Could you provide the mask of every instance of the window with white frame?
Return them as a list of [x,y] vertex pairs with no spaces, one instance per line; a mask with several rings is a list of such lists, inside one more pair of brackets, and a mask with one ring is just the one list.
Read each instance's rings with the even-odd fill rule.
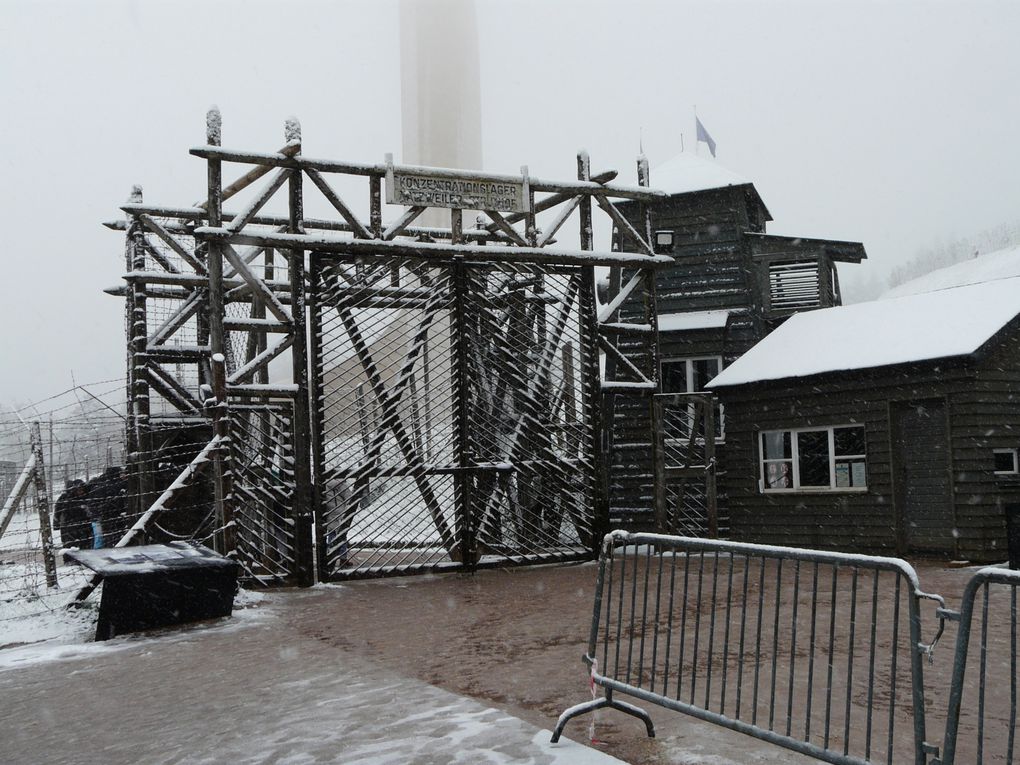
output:
[[1001,475],[1017,474],[1020,470],[1020,464],[1018,464],[1018,450],[1015,448],[993,449],[994,463],[994,473]]
[[[696,393],[705,392],[705,385],[720,373],[723,366],[721,356],[706,356],[702,357],[678,358],[662,360],[661,367],[662,389],[664,393]],[[722,438],[724,433],[724,408],[718,401],[715,405],[715,423],[717,438]],[[678,428],[670,428],[667,422],[667,433]],[[689,427],[678,430],[689,432]]]
[[666,253],[673,251],[674,241],[674,232],[671,230],[657,230],[654,234],[654,248],[656,253]]
[[822,491],[826,490],[847,491],[867,489],[866,450],[866,433],[863,425],[845,425],[818,428],[766,431],[760,432],[760,477],[762,492],[795,491]]

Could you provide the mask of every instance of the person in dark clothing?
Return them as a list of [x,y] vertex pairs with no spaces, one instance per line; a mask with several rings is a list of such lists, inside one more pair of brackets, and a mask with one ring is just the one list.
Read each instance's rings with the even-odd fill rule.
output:
[[109,467],[101,475],[90,481],[88,494],[89,514],[93,524],[95,539],[95,547],[111,547],[115,545],[130,526],[125,499],[126,493],[126,480],[120,467]]
[[54,524],[60,534],[62,548],[90,549],[93,547],[93,533],[87,505],[87,489],[83,481],[76,479],[67,482],[65,490],[56,502],[54,513]]

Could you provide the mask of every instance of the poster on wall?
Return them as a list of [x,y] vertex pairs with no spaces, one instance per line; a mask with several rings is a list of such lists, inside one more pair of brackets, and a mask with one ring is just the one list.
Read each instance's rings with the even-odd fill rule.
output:
[[767,464],[767,480],[769,489],[786,489],[791,488],[790,469],[790,463],[773,463]]

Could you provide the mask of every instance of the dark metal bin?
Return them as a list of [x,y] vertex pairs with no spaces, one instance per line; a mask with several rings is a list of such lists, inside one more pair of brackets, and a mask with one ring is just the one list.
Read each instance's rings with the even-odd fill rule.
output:
[[95,640],[105,640],[124,633],[231,615],[238,567],[236,563],[195,542],[173,542],[169,544],[67,552],[67,556],[94,571],[102,577],[103,589]]

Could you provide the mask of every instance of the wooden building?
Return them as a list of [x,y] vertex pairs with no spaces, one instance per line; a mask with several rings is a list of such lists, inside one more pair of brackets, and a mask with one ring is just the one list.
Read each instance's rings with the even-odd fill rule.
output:
[[903,285],[879,300],[799,315],[786,322],[708,384],[726,408],[727,487],[731,538],[747,541],[907,555],[933,554],[976,561],[1002,560],[1006,554],[1005,502],[1020,501],[1020,250],[1016,248],[962,263]]
[[[668,199],[649,205],[656,251],[675,257],[675,265],[659,270],[656,284],[661,363],[661,390],[666,393],[694,393],[703,391],[706,383],[795,313],[841,305],[836,263],[858,263],[867,256],[860,243],[767,235],[766,224],[773,218],[751,182],[708,159],[683,153],[651,171],[650,186],[670,193]],[[662,528],[651,511],[654,501],[652,450],[647,438],[648,399],[614,395],[609,406],[611,470],[609,487],[611,522],[631,528]],[[717,473],[719,512],[725,517],[725,473],[727,467],[729,413],[717,409],[714,463]],[[637,203],[619,203],[620,210],[639,231],[644,226],[643,211]],[[678,503],[705,503],[701,488],[691,497],[676,496]],[[697,529],[683,526],[664,530],[691,532]],[[623,237],[613,243],[629,250]],[[692,518],[705,509],[693,507]]]

